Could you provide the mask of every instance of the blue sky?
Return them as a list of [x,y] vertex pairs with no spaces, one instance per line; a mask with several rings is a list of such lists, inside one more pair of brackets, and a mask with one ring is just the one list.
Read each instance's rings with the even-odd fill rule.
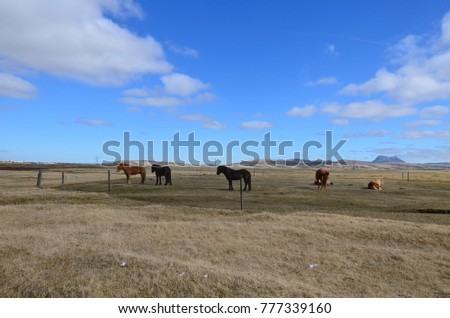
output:
[[[274,149],[271,159],[292,157],[309,139],[325,144],[325,131],[333,131],[333,141],[348,140],[339,151],[343,159],[372,160],[378,155],[396,155],[409,162],[450,162],[450,6],[447,1],[366,1],[248,1],[190,0],[139,1],[127,0],[56,1],[44,0],[2,0],[0,7],[0,160],[67,162],[93,162],[112,159],[101,150],[105,142],[117,140],[123,145],[124,132],[143,144],[153,140],[155,160],[161,159],[161,143],[172,140],[177,131],[185,141],[191,132],[201,143],[216,139],[225,146],[232,140],[261,142],[268,131],[276,142],[292,141],[293,147],[280,157]],[[325,157],[323,148],[312,151],[313,158]],[[233,160],[249,159],[238,151],[233,151]],[[195,150],[199,160],[203,151],[200,147]],[[262,156],[262,147],[251,148]]]

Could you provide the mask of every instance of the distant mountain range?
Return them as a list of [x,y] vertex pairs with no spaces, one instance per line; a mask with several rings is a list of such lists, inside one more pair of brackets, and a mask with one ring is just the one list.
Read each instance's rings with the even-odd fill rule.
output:
[[450,162],[436,163],[426,163],[422,164],[416,163],[408,163],[395,156],[389,157],[383,156],[379,156],[372,162],[367,161],[351,160],[346,160],[346,164],[342,165],[335,161],[331,162],[306,161],[298,159],[276,160],[261,160],[243,161],[234,164],[237,165],[251,167],[266,167],[270,166],[283,168],[284,167],[296,167],[300,168],[305,167],[316,167],[325,165],[343,168],[347,167],[353,169],[396,169],[405,170],[409,169],[414,170],[450,170]]
[[396,156],[389,156],[379,155],[377,158],[372,161],[372,163],[403,163],[406,162]]

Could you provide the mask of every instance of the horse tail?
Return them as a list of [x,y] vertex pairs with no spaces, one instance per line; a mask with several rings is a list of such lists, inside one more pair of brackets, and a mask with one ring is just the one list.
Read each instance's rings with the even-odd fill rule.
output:
[[166,180],[167,182],[165,183],[170,183],[168,184],[172,185],[171,174],[171,170],[169,166],[166,172]]

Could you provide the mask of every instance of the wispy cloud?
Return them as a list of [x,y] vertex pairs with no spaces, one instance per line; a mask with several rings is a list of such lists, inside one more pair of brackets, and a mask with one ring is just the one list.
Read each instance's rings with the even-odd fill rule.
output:
[[226,125],[208,116],[200,114],[192,114],[188,115],[184,115],[180,118],[185,121],[197,121],[201,122],[201,123],[204,128],[213,129],[225,129]]
[[391,134],[391,132],[387,130],[380,130],[374,129],[366,132],[359,132],[357,133],[353,132],[349,132],[344,135],[345,138],[366,138],[383,137]]
[[9,97],[20,99],[29,99],[34,97],[37,91],[37,89],[34,85],[27,81],[16,76],[9,74],[0,72],[0,96],[4,96]]
[[362,118],[375,120],[379,120],[389,118],[394,118],[407,116],[416,114],[416,109],[408,105],[396,104],[386,104],[382,101],[378,100],[367,100],[369,101],[355,102],[347,104],[331,103],[325,104],[321,109],[323,113],[336,116],[340,118]]
[[290,110],[285,114],[290,117],[307,117],[311,116],[315,114],[317,110],[315,106],[313,105],[308,105],[304,107],[295,107]]
[[415,121],[414,121],[404,124],[404,127],[409,129],[413,129],[425,126],[439,126],[441,123],[441,121],[437,120],[417,120]]
[[17,110],[20,108],[18,107],[0,107],[0,112],[13,111]]
[[325,49],[325,52],[330,55],[333,56],[337,56],[340,54],[337,52],[336,45],[334,44],[328,44]]
[[93,119],[79,118],[78,118],[76,122],[77,124],[91,126],[96,126],[105,127],[112,126],[112,123],[111,123],[107,121]]
[[240,130],[241,129],[248,130],[261,130],[265,129],[274,128],[275,126],[275,125],[269,122],[265,121],[248,121],[250,122],[245,122],[239,125]]
[[450,99],[450,12],[444,16],[441,22],[441,33],[436,36],[416,36],[410,35],[406,37],[390,49],[393,56],[392,63],[399,65],[397,69],[389,70],[386,68],[382,68],[377,71],[374,77],[361,84],[352,84],[348,85],[341,90],[341,94],[356,95],[369,95],[383,93],[389,97],[401,103],[407,103],[412,105],[424,102],[446,99]]
[[332,76],[328,76],[330,77],[324,77],[314,81],[310,81],[305,84],[310,87],[329,85],[337,85],[339,84],[338,80],[334,77]]
[[350,124],[350,121],[348,119],[342,118],[335,118],[331,120],[331,122],[333,125],[340,126],[345,126]]
[[127,111],[137,113],[142,111],[143,110],[139,107],[129,107],[128,106]]
[[199,56],[198,51],[189,47],[175,44],[170,42],[167,42],[167,45],[170,51],[177,54],[189,57],[196,58]]
[[422,109],[419,113],[420,117],[427,118],[439,118],[448,115],[450,115],[450,107],[446,106],[436,105],[434,106],[426,107]]
[[407,132],[399,136],[399,138],[408,139],[423,139],[428,138],[435,139],[439,139],[447,141],[450,141],[450,131],[435,131],[430,130],[426,131],[413,131]]

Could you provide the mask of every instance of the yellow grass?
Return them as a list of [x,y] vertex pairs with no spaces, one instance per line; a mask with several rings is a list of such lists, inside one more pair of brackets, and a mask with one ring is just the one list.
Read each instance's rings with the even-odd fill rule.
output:
[[[414,180],[402,181],[400,171],[365,171],[340,170],[332,172],[334,186],[324,191],[317,191],[313,184],[313,170],[271,169],[255,171],[253,191],[244,195],[245,210],[239,210],[238,193],[226,191],[227,183],[223,176],[216,176],[213,169],[176,168],[173,172],[174,187],[154,186],[152,177],[142,186],[136,176],[132,185],[126,185],[124,176],[114,172],[112,192],[107,194],[106,169],[82,169],[66,173],[65,187],[60,187],[60,172],[44,172],[43,189],[35,189],[36,171],[0,171],[0,250],[2,262],[0,268],[0,297],[450,297],[450,214],[444,214],[449,207],[449,172],[413,172]],[[363,189],[364,183],[372,177],[382,177],[388,181],[384,190],[376,192]],[[440,213],[420,213],[421,208]]]

